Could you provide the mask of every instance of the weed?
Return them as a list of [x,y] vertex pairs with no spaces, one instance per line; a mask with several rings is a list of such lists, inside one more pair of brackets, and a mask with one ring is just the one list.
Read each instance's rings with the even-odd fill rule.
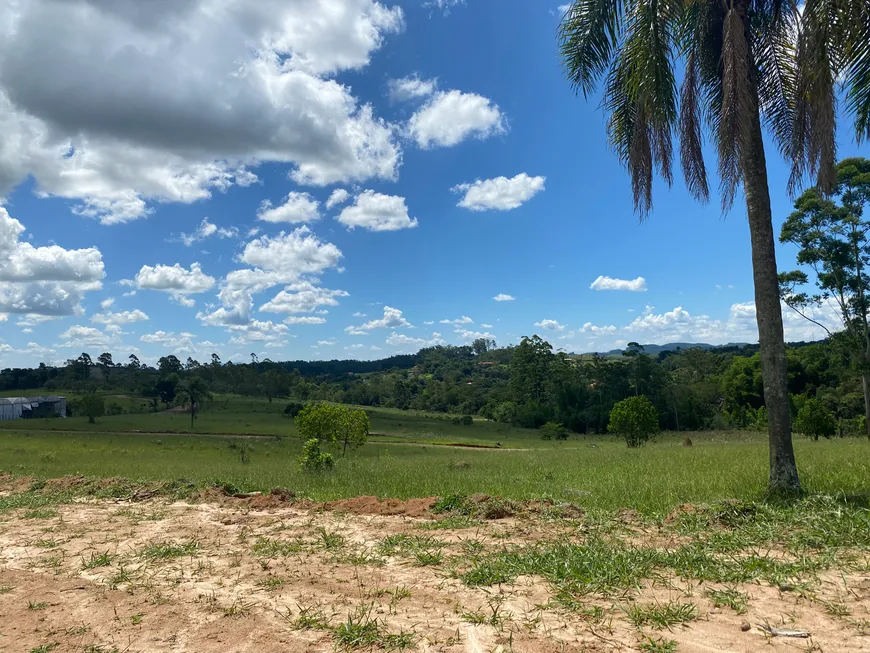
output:
[[83,653],[119,653],[119,649],[116,647],[107,648],[109,647],[102,645],[91,645],[83,650]]
[[244,617],[249,615],[252,608],[254,607],[254,603],[240,601],[237,597],[229,606],[223,608],[222,612],[225,617]]
[[29,653],[49,653],[55,649],[60,643],[55,642],[51,643],[42,644],[31,649],[30,649]]
[[59,546],[59,542],[55,540],[47,539],[40,539],[34,543],[34,546],[41,548],[55,548]]
[[828,615],[836,617],[846,617],[851,615],[850,609],[844,604],[840,602],[828,602],[822,602]]
[[29,519],[47,519],[52,518],[57,516],[58,514],[57,510],[40,508],[26,511],[23,515],[24,518]]
[[502,596],[495,596],[488,599],[488,611],[481,608],[472,611],[465,612],[460,615],[463,620],[476,625],[488,625],[493,627],[500,628],[504,622],[509,617],[509,613],[502,611],[501,606],[504,600]]
[[38,602],[28,601],[28,609],[33,611],[37,611],[42,610],[49,606],[47,602]]
[[339,534],[328,532],[325,528],[321,527],[317,530],[321,544],[326,551],[334,551],[342,547],[345,542],[345,538]]
[[660,638],[656,640],[647,637],[646,641],[640,644],[640,649],[646,653],[676,653],[677,649],[677,642],[674,640],[667,640]]
[[14,589],[13,586],[7,585],[0,585],[0,595],[9,593]]
[[298,616],[290,622],[292,627],[298,630],[324,630],[329,628],[329,622],[319,606],[313,606],[303,607],[297,603],[300,612]]
[[423,550],[416,550],[414,553],[415,564],[418,566],[428,566],[441,564],[442,558],[442,552],[439,550]]
[[729,607],[738,614],[745,614],[748,602],[748,596],[744,593],[738,590],[729,588],[724,590],[708,589],[705,594],[711,600],[715,608]]
[[92,553],[88,560],[82,559],[82,569],[87,570],[102,567],[110,566],[114,557],[114,556],[106,552],[100,554]]
[[346,620],[333,630],[333,636],[337,647],[347,650],[377,647],[387,651],[396,650],[403,650],[413,647],[416,641],[416,635],[411,631],[402,630],[398,633],[389,633],[373,615],[375,603],[367,605],[361,605],[353,612],[349,613]]
[[133,625],[137,625],[141,624],[143,619],[144,615],[143,613],[138,613],[131,616],[131,622]]
[[268,591],[275,591],[279,589],[284,585],[286,581],[281,578],[272,576],[268,578],[257,581],[257,586],[262,588]]
[[650,625],[655,628],[667,628],[674,624],[685,623],[694,620],[697,616],[697,608],[694,604],[670,601],[663,604],[658,603],[645,605],[634,604],[628,609],[627,614],[629,620],[635,627],[640,628],[646,625]]
[[168,542],[150,544],[141,551],[140,555],[148,560],[164,560],[173,559],[186,556],[195,556],[199,551],[199,543],[195,540],[190,540],[186,542],[179,544]]
[[300,542],[291,542],[259,536],[251,548],[255,555],[262,557],[273,558],[281,556],[286,556],[300,551],[304,548]]
[[133,578],[129,571],[124,566],[120,566],[116,572],[109,578],[109,584],[112,589],[116,589],[119,585],[132,582]]

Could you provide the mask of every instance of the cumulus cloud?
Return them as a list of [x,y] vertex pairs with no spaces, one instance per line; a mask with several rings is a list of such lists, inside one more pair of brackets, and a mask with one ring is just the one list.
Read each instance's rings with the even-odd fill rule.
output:
[[454,331],[463,343],[470,343],[477,339],[482,338],[489,340],[495,340],[495,336],[491,333],[487,332],[482,332],[465,329],[458,327]]
[[490,324],[481,323],[480,326],[482,328],[489,329],[494,327],[492,326],[494,325]]
[[431,339],[421,338],[414,338],[394,331],[385,341],[387,345],[394,347],[402,347],[400,348],[411,347],[418,348],[429,347],[446,344],[439,333],[433,331]]
[[404,316],[402,310],[388,306],[384,306],[383,313],[383,317],[370,321],[358,326],[348,326],[345,331],[353,335],[363,335],[374,329],[381,328],[407,328],[412,326]]
[[640,277],[630,280],[626,280],[604,276],[600,276],[591,283],[590,288],[597,291],[612,290],[618,291],[645,292],[648,288],[644,278]]
[[423,97],[428,97],[435,91],[436,85],[435,80],[425,80],[416,75],[396,79],[391,79],[388,84],[390,99],[395,102],[400,102]]
[[208,218],[203,218],[196,230],[190,234],[182,232],[179,239],[184,245],[190,247],[195,243],[206,239],[212,236],[216,236],[222,239],[238,236],[238,229],[234,227],[226,228],[217,226],[209,221]]
[[612,333],[616,332],[617,328],[613,325],[609,325],[599,326],[595,325],[590,322],[586,322],[579,331],[582,333],[601,334]]
[[114,303],[115,302],[115,298],[114,297],[110,297],[101,301],[100,304],[101,309],[106,310],[110,308]]
[[103,330],[92,327],[79,325],[75,325],[62,332],[59,336],[62,341],[57,346],[65,348],[75,348],[85,350],[92,348],[108,348],[120,346],[121,343],[118,331],[109,329]]
[[503,176],[491,179],[479,180],[472,183],[459,184],[451,189],[454,193],[465,193],[457,206],[474,211],[496,210],[505,211],[517,208],[529,200],[536,194],[544,189],[545,177],[541,176],[531,177],[524,172],[509,179]]
[[467,324],[471,324],[474,322],[470,317],[464,316],[453,320],[447,319],[440,320],[440,324],[449,324],[457,326]]
[[320,306],[338,306],[337,298],[350,296],[347,292],[342,290],[332,290],[317,286],[309,281],[301,281],[287,286],[272,299],[261,306],[260,310],[265,312],[304,313],[310,313]]
[[284,323],[290,325],[317,325],[326,323],[326,319],[321,317],[311,316],[292,316],[285,318]]
[[345,189],[341,188],[336,188],[330,195],[326,202],[326,208],[331,209],[347,201],[350,197],[350,193]]
[[357,196],[354,204],[343,209],[337,219],[341,223],[351,229],[358,227],[377,232],[384,231],[392,231],[418,227],[418,222],[416,218],[410,218],[404,197],[394,196],[377,193],[371,190],[366,190]]
[[535,323],[533,325],[542,328],[549,331],[563,331],[565,328],[565,326],[560,324],[558,321],[550,319],[545,319]]
[[189,307],[193,305],[195,301],[189,295],[207,292],[214,287],[216,282],[214,278],[204,273],[199,262],[194,262],[188,270],[177,263],[171,266],[161,264],[154,266],[144,265],[131,282],[137,289],[146,289],[164,292],[183,305]]
[[25,230],[23,224],[9,215],[5,208],[0,205],[0,313],[31,314],[54,316],[81,315],[83,311],[81,302],[85,294],[102,288],[102,280],[105,276],[104,265],[101,252],[96,248],[67,250],[57,245],[37,247],[20,239]]
[[136,322],[149,320],[149,316],[139,309],[135,309],[131,311],[109,312],[92,314],[91,321],[98,324],[112,325],[121,325],[134,323]]
[[374,178],[394,179],[401,158],[393,128],[375,115],[370,105],[361,105],[348,88],[331,78],[342,71],[365,67],[387,37],[403,29],[403,11],[372,0],[258,0],[187,0],[142,3],[129,0],[32,0],[0,9],[0,119],[4,140],[0,150],[0,196],[32,174],[39,192],[77,201],[76,211],[111,225],[147,216],[150,202],[194,202],[235,185],[251,185],[257,178],[249,169],[267,161],[286,165],[297,183],[325,184]]
[[317,345],[320,346],[332,346],[336,344],[337,344],[337,340],[333,339],[329,339],[331,340],[321,340],[317,341]]
[[508,294],[500,293],[493,297],[494,300],[498,302],[510,301],[514,301],[516,298]]
[[274,223],[305,223],[317,221],[320,217],[319,202],[306,192],[294,192],[289,193],[282,204],[276,207],[268,200],[263,201],[257,215],[258,220]]
[[493,135],[505,133],[507,129],[505,119],[498,106],[489,99],[473,93],[464,93],[457,90],[435,93],[423,107],[413,114],[408,123],[408,133],[418,146],[424,149],[454,146],[468,138],[485,139]]

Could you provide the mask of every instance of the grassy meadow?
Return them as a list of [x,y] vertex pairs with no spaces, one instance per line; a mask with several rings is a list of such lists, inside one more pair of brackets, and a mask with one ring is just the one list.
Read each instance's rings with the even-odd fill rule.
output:
[[[198,485],[229,484],[247,491],[284,487],[317,501],[361,495],[400,498],[479,492],[518,499],[548,498],[575,503],[590,509],[615,510],[626,506],[650,515],[664,514],[680,503],[707,503],[726,499],[763,500],[766,479],[767,445],[763,434],[739,432],[691,433],[695,446],[682,447],[683,434],[663,434],[657,442],[634,451],[610,436],[573,436],[566,442],[542,442],[537,432],[481,421],[462,427],[441,416],[370,408],[373,435],[368,444],[338,461],[333,472],[314,474],[300,472],[297,461],[301,446],[291,420],[280,415],[285,403],[226,398],[211,403],[196,421],[197,434],[189,434],[190,417],[179,413],[129,414],[100,418],[92,425],[84,418],[0,422],[0,472],[48,478],[72,474],[106,477],[123,477],[141,481],[186,479]],[[870,491],[870,443],[858,438],[813,442],[797,438],[796,447],[804,488],[811,493],[860,496]],[[232,433],[273,437],[233,437]],[[462,443],[471,447],[438,446]]]

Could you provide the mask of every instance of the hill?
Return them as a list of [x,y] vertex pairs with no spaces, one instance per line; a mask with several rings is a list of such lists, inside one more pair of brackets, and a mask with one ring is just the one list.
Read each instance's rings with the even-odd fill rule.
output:
[[[706,343],[698,343],[677,342],[673,343],[668,343],[660,345],[656,344],[643,344],[644,352],[650,355],[656,355],[664,351],[675,351],[679,349],[683,350],[697,348],[708,350],[713,350],[725,348],[741,348],[747,346],[749,343],[729,343],[725,345],[713,345]],[[622,354],[623,349],[614,349],[606,352],[597,352],[601,354],[609,356]]]

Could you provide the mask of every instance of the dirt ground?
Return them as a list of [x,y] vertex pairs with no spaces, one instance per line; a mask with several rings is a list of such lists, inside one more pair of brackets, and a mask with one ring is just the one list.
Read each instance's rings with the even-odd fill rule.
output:
[[[514,583],[482,588],[469,588],[457,577],[465,554],[545,539],[571,540],[581,537],[583,521],[546,521],[537,517],[499,519],[467,528],[426,529],[433,523],[421,500],[406,511],[398,501],[386,514],[364,514],[372,500],[355,500],[326,508],[247,502],[170,503],[159,498],[138,502],[90,500],[43,509],[18,509],[0,517],[0,653],[78,653],[143,652],[204,653],[333,651],[360,643],[366,648],[414,648],[419,651],[556,653],[586,651],[774,652],[821,651],[826,653],[870,651],[870,574],[827,574],[812,597],[759,584],[739,587],[750,597],[746,614],[712,606],[702,585],[661,577],[641,589],[615,597],[584,598],[585,610],[568,610],[553,601],[553,590],[542,578],[521,577]],[[698,617],[686,625],[638,630],[625,616],[631,602],[666,602],[673,599],[696,604]],[[384,549],[384,538],[405,534],[426,545],[414,552]],[[762,623],[810,631],[808,639],[770,637],[757,626]],[[824,598],[849,605],[849,617],[829,614]],[[339,633],[371,635],[369,639],[340,638]],[[650,639],[661,647],[673,639],[677,648],[650,648]]]

